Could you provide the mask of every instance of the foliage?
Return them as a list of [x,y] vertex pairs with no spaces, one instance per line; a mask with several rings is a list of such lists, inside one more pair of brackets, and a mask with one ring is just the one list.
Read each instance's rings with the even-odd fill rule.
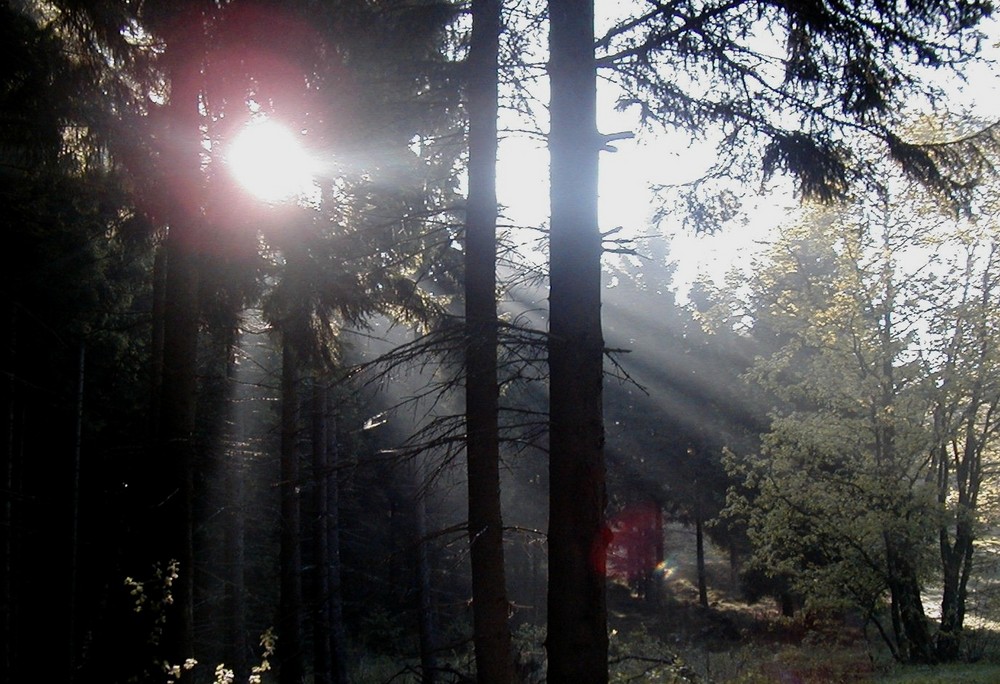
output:
[[[962,493],[966,477],[981,483],[983,473],[970,464],[956,466],[967,474],[954,481],[947,474],[934,480],[936,452],[940,443],[940,403],[954,392],[963,397],[998,396],[978,375],[991,341],[967,339],[969,329],[993,328],[993,309],[970,309],[961,303],[992,296],[992,288],[983,289],[995,238],[992,227],[954,226],[944,222],[925,197],[903,193],[839,209],[813,209],[783,232],[752,281],[753,334],[773,350],[759,358],[748,377],[770,396],[775,409],[759,456],[729,454],[728,467],[743,480],[744,491],[731,490],[730,512],[747,516],[757,562],[773,576],[789,577],[808,602],[857,607],[879,627],[883,598],[889,592],[894,638],[905,660],[912,636],[899,628],[906,602],[920,615],[913,630],[924,620],[918,602],[920,584],[934,577],[933,541],[968,538],[960,516],[978,517],[975,500]],[[975,408],[964,412],[969,421],[947,427],[955,454],[993,439],[992,426],[972,427],[992,410]],[[949,563],[953,555],[944,545],[937,573],[948,594],[964,594]],[[956,516],[955,502],[959,500],[955,532],[948,533],[948,516]]]
[[[989,166],[982,152],[994,144],[994,133],[987,129],[980,138],[961,136],[953,146],[940,137],[931,143],[904,134],[900,128],[901,112],[941,96],[928,76],[934,68],[957,69],[978,51],[981,36],[976,27],[993,12],[991,2],[928,2],[906,7],[877,2],[862,2],[843,7],[820,3],[724,2],[682,2],[648,5],[643,13],[621,17],[598,40],[599,62],[624,89],[618,107],[636,110],[643,122],[683,130],[714,144],[716,160],[702,177],[676,188],[684,202],[705,211],[700,229],[711,230],[733,213],[726,185],[766,184],[772,177],[784,175],[794,180],[800,197],[825,201],[847,198],[852,186],[879,187],[882,180],[873,160],[888,155],[906,172],[942,195],[967,197],[968,181]],[[858,138],[876,141],[881,150],[870,158]]]
[[933,667],[909,666],[884,677],[880,677],[875,680],[881,684],[986,684],[996,681],[1000,674],[1000,666],[989,663],[977,663],[975,664],[957,664]]
[[642,629],[626,633],[612,632],[609,642],[609,681],[614,683],[637,682],[662,682],[668,684],[697,681],[697,677],[672,650]]

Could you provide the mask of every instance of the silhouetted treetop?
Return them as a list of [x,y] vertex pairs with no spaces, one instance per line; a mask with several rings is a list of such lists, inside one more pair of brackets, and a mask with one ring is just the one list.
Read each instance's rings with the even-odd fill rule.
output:
[[[845,198],[853,182],[874,178],[859,150],[859,139],[876,139],[903,169],[935,190],[955,198],[968,188],[968,179],[951,177],[957,163],[981,160],[980,149],[993,140],[992,133],[952,141],[963,153],[909,140],[900,130],[917,107],[915,97],[931,105],[942,95],[943,78],[960,76],[960,68],[978,53],[983,36],[978,27],[994,10],[991,2],[824,2],[776,2],[751,0],[648,2],[646,14],[618,21],[598,40],[599,64],[612,70],[625,93],[618,103],[621,109],[637,107],[643,123],[676,128],[718,142],[718,158],[713,170],[730,178],[767,180],[781,173],[795,178],[800,196],[828,201]],[[932,71],[946,67],[949,73],[934,77]]]

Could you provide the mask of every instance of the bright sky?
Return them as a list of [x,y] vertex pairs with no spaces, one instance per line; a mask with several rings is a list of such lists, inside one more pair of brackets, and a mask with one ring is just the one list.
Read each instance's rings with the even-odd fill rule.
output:
[[[602,231],[622,225],[629,236],[648,235],[654,231],[650,221],[654,208],[650,184],[668,184],[692,179],[709,166],[710,145],[690,146],[688,140],[680,137],[651,139],[647,136],[634,140],[624,140],[613,143],[619,152],[601,155],[600,222]],[[746,224],[730,226],[714,236],[696,235],[679,225],[661,225],[656,232],[672,239],[672,256],[679,261],[675,279],[682,293],[701,272],[719,280],[734,265],[749,266],[751,256],[779,225],[796,203],[789,190],[757,199],[748,209]],[[501,143],[498,171],[498,197],[514,223],[535,226],[546,220],[548,209],[548,157],[543,142],[512,136]],[[952,77],[945,84],[953,104],[967,107],[975,113],[995,117],[1000,98],[1000,77],[995,67],[979,65],[969,71],[969,84],[964,84]],[[614,94],[605,89],[599,96],[598,114],[600,130],[604,133],[637,130],[636,121],[627,113],[614,112]],[[996,21],[985,25],[990,38],[986,43],[986,55],[995,59],[999,53],[996,36],[1000,36]],[[528,239],[536,239],[538,234],[531,234]]]
[[[663,235],[671,238],[673,258],[680,260],[675,278],[680,288],[685,290],[699,273],[708,270],[716,277],[722,277],[736,254],[746,254],[782,216],[782,208],[791,203],[791,196],[785,196],[764,203],[750,216],[753,220],[744,226],[735,226],[715,236],[698,236],[678,224],[653,227],[651,221],[655,208],[651,184],[670,184],[694,179],[710,165],[713,149],[707,144],[691,145],[686,138],[676,137],[672,139],[641,137],[637,139],[615,141],[612,145],[619,151],[601,154],[599,219],[602,232],[620,226],[624,229],[618,235],[631,237]],[[539,140],[511,136],[501,143],[498,171],[498,199],[506,208],[506,214],[516,225],[536,226],[546,221],[548,214],[548,152]],[[629,114],[614,112],[612,94],[604,91],[599,108],[599,129],[603,132],[637,131],[636,121]],[[537,239],[537,234],[531,232],[526,239]]]
[[[643,135],[636,139],[615,141],[618,152],[601,155],[600,214],[601,230],[623,227],[618,236],[635,237],[656,234],[671,238],[671,254],[677,262],[676,281],[682,294],[697,276],[707,274],[718,280],[735,264],[748,266],[752,255],[772,230],[778,227],[795,202],[788,192],[757,198],[744,224],[730,226],[713,236],[697,235],[676,222],[653,227],[650,222],[655,208],[650,185],[676,183],[694,179],[710,165],[711,144],[691,145],[683,135],[653,137]],[[245,186],[266,202],[282,201],[292,195],[307,196],[314,185],[312,177],[316,167],[299,145],[297,137],[277,124],[265,120],[249,124],[229,149],[228,160]],[[546,222],[548,213],[548,154],[541,140],[511,134],[501,142],[498,170],[498,197],[509,219],[518,225],[537,226]],[[994,117],[999,94],[997,70],[981,65],[970,73],[970,85],[963,86],[956,78],[946,84],[954,93],[953,101]],[[601,81],[598,107],[599,129],[606,134],[638,130],[634,115],[614,111],[614,93]],[[538,232],[527,232],[525,241],[537,241]],[[990,27],[990,35],[1000,35],[994,22]],[[989,54],[998,54],[994,39]]]

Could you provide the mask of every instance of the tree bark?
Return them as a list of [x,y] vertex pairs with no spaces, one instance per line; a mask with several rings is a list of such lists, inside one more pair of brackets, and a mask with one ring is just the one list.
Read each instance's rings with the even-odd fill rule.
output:
[[[893,604],[894,628],[899,646],[899,652],[910,662],[935,663],[932,640],[923,607],[919,582],[913,562],[915,541],[887,528],[883,533],[887,580]],[[882,486],[891,491],[897,461],[896,432],[894,421],[897,387],[895,380],[894,310],[897,291],[891,262],[886,261],[883,265],[882,284],[884,288],[883,309],[880,316],[879,340],[881,360],[880,394],[873,408],[876,472]],[[901,517],[901,511],[897,509],[896,514]]]
[[164,312],[166,304],[166,250],[164,244],[158,244],[155,249],[152,276],[152,295],[150,357],[150,434],[156,435],[160,433],[161,403],[163,371],[164,339]]
[[247,618],[246,563],[246,520],[245,495],[249,453],[247,446],[246,402],[246,390],[236,382],[237,367],[235,361],[234,348],[241,343],[236,333],[230,347],[226,366],[227,382],[231,395],[231,421],[233,426],[230,440],[231,447],[226,455],[225,475],[227,486],[227,514],[225,532],[225,557],[226,579],[225,588],[226,658],[226,663],[231,665],[238,681],[245,680],[249,673],[249,652],[247,646],[248,622]]
[[200,27],[170,33],[164,60],[172,88],[168,108],[168,143],[162,151],[166,164],[162,210],[169,226],[164,247],[166,266],[163,297],[162,370],[159,390],[158,455],[150,498],[152,522],[144,537],[149,541],[149,559],[162,566],[173,560],[178,575],[172,586],[173,602],[165,610],[160,658],[174,665],[194,656],[194,630],[193,471],[195,460],[196,375],[199,326],[199,286],[198,245],[201,235],[200,207],[202,203]]
[[890,534],[885,533],[885,540],[888,580],[893,608],[894,628],[899,646],[899,653],[908,662],[930,664],[936,662],[931,635],[922,603],[919,583],[912,566],[897,548]]
[[5,336],[3,351],[3,367],[12,371],[4,374],[3,439],[3,481],[0,493],[3,503],[3,512],[0,521],[0,536],[2,540],[2,574],[0,578],[0,603],[4,608],[0,613],[0,679],[11,682],[14,671],[15,655],[18,644],[17,633],[14,628],[18,607],[14,581],[16,541],[14,532],[17,528],[15,498],[18,493],[17,470],[15,459],[19,456],[17,422],[17,380],[13,370],[16,366],[18,341],[18,318],[16,304],[5,299],[9,307],[8,316],[8,331]]
[[282,368],[280,489],[281,493],[280,574],[279,626],[277,651],[280,670],[279,684],[303,684],[304,671],[302,560],[300,540],[301,528],[299,455],[298,446],[299,411],[299,376],[298,357],[286,333],[282,337]]
[[548,628],[548,682],[582,684],[607,682],[606,550],[610,535],[605,520],[606,495],[602,403],[603,338],[600,312],[602,243],[597,216],[599,135],[596,126],[596,73],[594,59],[594,7],[592,1],[550,0],[550,175],[551,183],[549,335],[548,348],[550,380],[550,490]]
[[161,391],[159,475],[153,483],[152,512],[154,523],[146,535],[151,545],[151,560],[162,566],[176,560],[178,576],[173,584],[173,604],[167,608],[161,657],[173,664],[194,656],[193,633],[194,557],[193,548],[193,471],[195,457],[196,369],[198,334],[198,272],[189,234],[197,228],[180,221],[171,226],[167,244],[166,298],[164,312],[164,346]]
[[340,572],[339,529],[339,490],[336,466],[337,448],[334,435],[335,431],[331,430],[327,389],[318,378],[313,385],[313,407],[312,434],[315,518],[313,533],[316,558],[314,585],[315,598],[314,627],[314,677],[317,684],[346,684],[346,636],[343,621]]
[[703,522],[700,512],[695,518],[697,579],[699,596],[699,604],[704,608],[708,608],[707,577],[705,559]]
[[496,172],[498,92],[498,46],[500,26],[500,0],[473,0],[472,7],[473,25],[468,65],[469,153],[469,191],[465,232],[466,363],[466,443],[468,463],[468,511],[473,603],[473,633],[477,679],[480,684],[511,684],[514,678],[505,573],[499,469],[496,280]]
[[231,665],[238,679],[243,678],[249,673],[248,649],[246,644],[248,629],[246,604],[247,598],[245,573],[246,563],[246,513],[244,509],[246,454],[242,448],[238,448],[229,455],[228,490],[228,516],[225,534],[226,560],[226,610],[225,614],[227,638],[226,649],[228,659],[226,663]]
[[435,684],[438,679],[438,669],[433,599],[432,592],[431,572],[427,549],[427,516],[425,494],[422,486],[424,475],[421,469],[415,466],[412,474],[414,522],[415,576],[419,598],[418,623],[418,632],[421,668],[421,684]]
[[80,542],[81,474],[83,434],[86,346],[85,340],[79,342],[78,363],[78,371],[75,401],[73,463],[71,481],[71,534],[70,543],[68,644],[68,682],[75,682],[78,657],[78,643],[77,638],[79,610],[78,592],[80,569]]
[[339,446],[337,437],[335,417],[327,414],[327,460],[328,466],[327,505],[327,555],[326,564],[330,590],[329,608],[331,651],[334,684],[348,684],[347,667],[347,636],[343,613],[343,601],[341,571],[340,538],[340,519]]
[[326,393],[319,379],[314,379],[312,386],[312,410],[311,437],[314,511],[313,532],[313,549],[315,556],[313,586],[313,629],[314,683],[319,684],[332,684],[332,669],[330,607],[330,583],[327,571],[327,559],[329,555],[328,481],[329,467],[327,450]]

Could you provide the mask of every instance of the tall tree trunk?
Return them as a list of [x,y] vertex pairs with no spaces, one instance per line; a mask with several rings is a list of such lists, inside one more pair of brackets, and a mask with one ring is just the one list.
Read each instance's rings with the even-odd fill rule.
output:
[[314,596],[314,678],[317,684],[346,684],[346,637],[343,620],[340,572],[339,533],[339,497],[338,474],[336,469],[337,447],[335,441],[335,433],[330,424],[328,389],[317,378],[313,384],[312,441],[315,519],[313,528],[315,560]]
[[499,469],[496,284],[496,171],[498,92],[498,45],[500,26],[500,0],[473,0],[468,89],[469,127],[469,194],[467,206],[465,264],[466,332],[466,441],[468,464],[468,513],[473,599],[473,634],[477,679],[480,684],[510,684],[514,678],[505,576]]
[[164,60],[170,77],[171,91],[168,113],[170,143],[163,148],[166,165],[164,209],[169,228],[164,247],[166,264],[163,306],[163,346],[159,409],[158,461],[153,487],[151,528],[145,535],[149,541],[151,558],[161,563],[176,562],[177,577],[172,584],[173,603],[166,608],[162,648],[158,656],[174,665],[194,656],[193,605],[195,578],[193,543],[193,472],[195,457],[196,378],[199,323],[199,294],[198,243],[201,238],[200,208],[202,203],[200,27],[186,27],[169,35]]
[[894,607],[894,626],[901,656],[909,662],[929,664],[936,662],[930,630],[922,605],[920,587],[913,567],[898,549],[890,534],[885,533],[885,541],[888,577],[891,597]]
[[226,523],[224,535],[226,580],[225,585],[224,619],[226,626],[226,663],[231,665],[238,681],[244,681],[249,674],[249,654],[247,646],[248,623],[247,619],[246,562],[246,513],[245,502],[246,476],[250,454],[247,445],[246,402],[246,389],[236,382],[237,367],[234,352],[240,341],[238,333],[232,339],[226,365],[227,383],[231,400],[230,406],[232,431],[229,437],[230,447],[226,455],[224,473],[227,485]]
[[281,501],[280,556],[279,562],[280,586],[278,648],[279,684],[301,684],[304,680],[304,663],[302,561],[300,540],[301,528],[299,451],[298,446],[299,414],[299,372],[297,355],[287,334],[282,335],[282,368],[280,490]]
[[15,371],[17,358],[18,328],[17,305],[5,298],[5,302],[9,307],[7,314],[8,326],[3,349],[3,368],[8,369],[3,378],[4,397],[3,416],[3,481],[0,493],[3,503],[0,531],[2,538],[2,575],[0,579],[0,637],[0,680],[13,681],[17,634],[14,628],[17,609],[15,584],[16,516],[15,498],[18,488],[15,458],[18,454],[17,440],[17,377]]
[[416,554],[415,577],[419,597],[418,616],[418,632],[421,668],[421,684],[434,684],[438,679],[438,666],[436,648],[436,634],[430,565],[428,556],[427,517],[425,493],[423,489],[424,474],[419,466],[414,466],[412,478],[414,521],[414,546]]
[[330,598],[330,583],[326,565],[329,554],[328,539],[328,485],[329,467],[327,451],[326,392],[319,379],[315,377],[312,384],[311,445],[312,455],[314,520],[313,525],[313,551],[315,555],[312,604],[313,612],[313,629],[314,683],[319,684],[332,684],[331,630],[329,606]]
[[954,661],[960,656],[969,578],[971,573],[975,538],[974,524],[979,488],[983,479],[982,456],[982,443],[976,431],[975,418],[982,404],[979,387],[973,391],[968,408],[961,456],[957,459],[954,486],[949,485],[950,458],[946,445],[939,446],[938,502],[946,508],[948,497],[957,492],[957,501],[954,505],[954,537],[950,538],[947,523],[943,523],[939,532],[940,553],[943,579],[940,623],[936,641],[936,657],[943,661]]
[[328,467],[327,502],[327,548],[326,567],[329,580],[330,596],[329,601],[331,652],[334,684],[348,684],[347,667],[347,636],[343,613],[342,579],[340,547],[340,495],[339,446],[337,435],[335,418],[327,413],[327,459]]
[[941,613],[939,629],[936,638],[936,656],[943,661],[952,661],[959,657],[962,625],[959,619],[959,588],[962,557],[957,547],[961,543],[956,534],[955,547],[949,544],[947,530],[942,529],[940,533],[941,541],[942,585]]
[[164,314],[166,303],[166,252],[165,245],[161,243],[156,246],[152,274],[152,298],[150,354],[150,434],[159,435],[160,428],[163,370],[164,340]]
[[550,32],[550,119],[551,186],[549,331],[550,413],[550,490],[548,626],[546,645],[548,653],[548,681],[552,684],[588,684],[608,681],[607,652],[608,644],[605,574],[606,550],[610,535],[605,522],[606,497],[602,400],[603,341],[600,311],[602,246],[597,210],[599,137],[596,126],[596,74],[594,58],[594,8],[592,0],[549,0]]
[[[923,607],[919,582],[913,562],[915,542],[910,538],[890,529],[884,529],[883,534],[887,578],[894,609],[894,627],[899,645],[899,651],[909,662],[935,663],[932,640]],[[889,260],[884,260],[882,267],[882,286],[884,290],[879,335],[881,361],[880,394],[873,409],[876,473],[883,487],[892,492],[898,456],[896,447],[895,412],[895,401],[898,389],[895,383],[895,370],[894,309],[897,293],[895,273]],[[906,503],[904,499],[895,513],[900,516]]]
[[149,541],[152,560],[162,565],[169,561],[175,561],[178,577],[173,582],[173,602],[167,609],[164,623],[163,652],[158,655],[171,663],[178,663],[194,656],[193,633],[194,558],[193,549],[193,471],[195,454],[196,366],[198,335],[198,272],[189,234],[196,228],[180,222],[171,227],[167,245],[167,296],[164,312],[164,347],[161,389],[159,475],[155,478],[151,509],[154,520],[151,530],[144,533]]
[[246,512],[244,508],[247,452],[240,443],[229,455],[228,487],[228,518],[225,532],[226,562],[225,609],[227,658],[225,662],[231,666],[238,680],[245,679],[249,672],[249,661],[247,643],[248,626],[246,605],[247,597],[245,573],[246,563],[246,529],[245,520]]
[[70,544],[68,620],[68,682],[75,681],[78,656],[78,586],[80,571],[80,524],[81,472],[83,432],[86,344],[82,339],[79,344],[78,359],[78,372],[75,402],[73,463],[71,479],[71,525]]
[[704,608],[708,608],[707,577],[705,559],[703,521],[700,511],[695,518],[697,579],[699,596],[699,604]]

